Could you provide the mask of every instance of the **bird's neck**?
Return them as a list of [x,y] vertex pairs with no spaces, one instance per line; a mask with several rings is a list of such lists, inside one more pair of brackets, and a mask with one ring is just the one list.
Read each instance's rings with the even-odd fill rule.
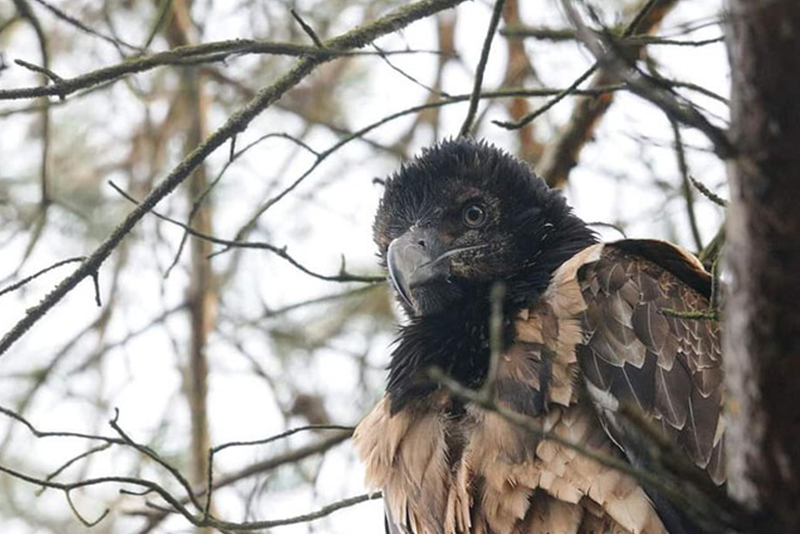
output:
[[558,218],[551,231],[537,238],[538,246],[526,255],[525,261],[521,262],[523,266],[506,280],[507,288],[507,293],[514,304],[520,309],[533,305],[547,288],[552,278],[553,273],[563,264],[579,252],[587,247],[597,243],[597,236],[581,219],[571,213],[567,212]]
[[[387,388],[394,414],[409,403],[424,399],[439,386],[429,376],[431,367],[438,367],[448,375],[469,388],[479,388],[487,373],[490,355],[489,323],[491,306],[490,295],[492,282],[468,287],[461,298],[442,312],[413,318],[401,329],[389,365],[389,378]],[[560,235],[553,234],[547,241],[547,247],[532,261],[504,281],[507,289],[504,305],[504,344],[509,347],[516,335],[514,319],[522,309],[532,306],[545,291],[555,270],[579,251],[597,242],[595,236],[580,219],[575,218],[576,222],[568,221],[560,228]]]
[[[390,362],[387,390],[391,403],[391,409],[394,414],[410,403],[423,400],[438,387],[436,381],[429,377],[430,368],[438,367],[447,375],[472,388],[477,388],[482,384],[487,371],[489,355],[489,332],[488,327],[491,307],[487,294],[482,291],[473,290],[456,304],[441,312],[411,319],[409,323],[401,328]],[[505,320],[505,338],[509,343],[514,334],[512,321]],[[513,317],[517,313],[509,310],[504,317]]]

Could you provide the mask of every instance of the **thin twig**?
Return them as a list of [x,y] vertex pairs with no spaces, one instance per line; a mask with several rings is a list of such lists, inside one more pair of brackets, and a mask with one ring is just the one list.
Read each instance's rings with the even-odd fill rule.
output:
[[[112,443],[104,443],[104,444],[92,447],[68,460],[54,471],[49,474],[44,479],[48,481],[55,478],[64,471],[77,462],[83,459],[108,449],[111,447]],[[40,488],[36,495],[40,495],[47,488]]]
[[704,311],[681,311],[668,308],[660,308],[659,312],[665,316],[693,320],[708,320],[716,322],[720,321],[719,311],[711,309]]
[[99,361],[100,358],[116,348],[124,345],[131,340],[143,334],[156,326],[163,325],[166,319],[172,315],[187,308],[189,302],[185,301],[164,311],[151,319],[143,326],[134,330],[130,330],[127,334],[116,340],[100,345],[93,350],[84,361],[70,369],[67,373],[69,375],[86,371]]
[[58,18],[68,23],[89,34],[99,38],[112,44],[117,48],[124,47],[137,52],[142,52],[141,48],[135,46],[125,42],[118,38],[111,37],[91,28],[76,18],[68,14],[55,6],[44,0],[32,0],[44,7]]
[[172,12],[172,8],[173,0],[166,0],[159,2],[158,10],[155,21],[142,46],[143,49],[148,49],[159,32],[171,14]]
[[713,264],[719,256],[725,242],[726,225],[724,222],[718,230],[717,233],[714,237],[698,255],[698,259],[705,265]]
[[[225,164],[214,179],[210,182],[206,188],[193,202],[192,207],[185,223],[187,227],[191,226],[192,221],[205,200],[211,192],[221,180],[230,166],[239,158],[247,152],[258,145],[262,142],[271,138],[280,138],[287,139],[302,147],[313,154],[318,157],[319,153],[314,150],[307,144],[301,140],[286,133],[281,132],[266,134],[253,141],[239,151],[235,151],[236,143],[236,136],[231,139],[230,151],[228,159]],[[166,270],[164,274],[164,278],[168,278],[172,271],[179,261],[190,233],[185,230],[182,237],[172,262]]]
[[150,493],[156,493],[191,524],[197,527],[211,527],[222,529],[249,531],[258,530],[312,521],[326,516],[338,510],[356,505],[364,502],[382,497],[380,492],[360,495],[340,500],[325,506],[316,511],[296,516],[281,519],[271,520],[240,522],[231,522],[209,517],[199,516],[190,512],[181,501],[160,485],[149,480],[135,477],[113,476],[91,478],[68,483],[63,483],[41,479],[8,467],[0,465],[0,472],[34,485],[56,489],[63,491],[67,494],[76,489],[111,483],[137,486],[143,488],[146,492],[134,493],[126,489],[120,489],[122,493],[144,495]]
[[[598,59],[567,88],[561,93],[541,107],[528,114],[516,121],[491,121],[495,124],[506,129],[519,129],[525,126],[554,106],[574,91],[600,67],[600,60]],[[630,37],[638,31],[641,23],[650,12],[659,0],[648,0],[642,8],[637,13],[631,22],[627,25],[622,34],[623,39]]]
[[338,425],[306,425],[306,426],[294,428],[270,437],[258,440],[229,442],[210,448],[208,452],[207,469],[206,496],[205,503],[203,509],[203,517],[208,518],[210,511],[214,486],[213,483],[213,461],[216,454],[228,448],[235,447],[262,445],[268,444],[281,439],[284,439],[298,433],[313,430],[330,430],[345,431],[348,436],[352,435],[355,427]]
[[447,93],[430,86],[422,82],[418,79],[400,68],[393,63],[385,53],[386,52],[377,45],[373,43],[373,47],[378,53],[383,61],[393,70],[419,87],[430,93],[440,97],[448,97],[451,96]]
[[318,36],[315,31],[297,12],[293,7],[290,11],[292,16],[295,20],[301,27],[305,33],[309,36],[314,44],[319,48],[324,48],[324,45],[322,41]]
[[503,308],[506,291],[505,283],[499,281],[492,284],[490,295],[491,312],[489,322],[490,359],[485,382],[481,387],[480,394],[490,402],[494,402],[496,391],[496,384],[498,371],[504,342],[503,329],[504,319]]
[[[541,40],[560,41],[573,41],[578,39],[577,32],[571,28],[558,28],[515,26],[508,26],[498,31],[502,35],[509,38],[532,38]],[[657,36],[642,35],[630,37],[621,40],[621,44],[630,45],[701,47],[724,42],[724,36],[699,40],[678,40]]]
[[523,38],[532,38],[542,40],[559,42],[576,40],[577,36],[575,30],[570,28],[556,28],[542,27],[520,26],[507,26],[499,30],[500,35],[505,37],[518,39]]
[[46,76],[50,81],[54,83],[58,83],[63,82],[63,78],[51,70],[41,66],[38,66],[20,59],[15,59],[14,63],[33,72]]
[[709,302],[710,309],[719,311],[721,307],[720,302],[722,301],[720,281],[720,270],[719,266],[720,260],[719,256],[714,258],[711,267],[711,281],[712,279],[711,292]]
[[[585,24],[570,0],[562,0],[562,4],[570,20],[577,30],[579,36],[598,62],[602,61],[615,70],[621,78],[626,81],[631,91],[660,108],[671,119],[700,130],[711,142],[717,155],[723,159],[729,159],[735,156],[737,150],[730,140],[725,130],[712,124],[692,103],[687,101],[675,92],[670,85],[643,72],[630,61],[621,50],[617,40],[606,30],[599,35],[590,31]],[[657,0],[650,0],[650,4]]]
[[701,182],[694,178],[693,176],[689,175],[688,177],[694,187],[709,200],[715,204],[719,206],[724,208],[728,206],[728,201],[722,198],[711,190]]
[[84,518],[82,514],[78,511],[73,502],[71,498],[71,493],[69,489],[64,491],[67,502],[70,508],[73,513],[83,525],[87,528],[91,528],[95,526],[101,522],[110,513],[110,509],[106,508],[104,512],[95,520],[91,521]]
[[[326,452],[326,451],[350,438],[347,434],[341,433],[323,439],[316,443],[295,449],[253,464],[231,474],[216,478],[213,483],[213,488],[216,489],[229,486],[243,480],[275,469],[281,466],[295,463],[310,456]],[[158,516],[151,516],[147,524],[135,534],[146,534],[150,532],[162,521],[167,517],[172,510],[161,512]],[[195,493],[199,496],[203,496],[206,490],[203,486],[196,488]],[[184,505],[189,501],[185,498],[180,501]]]
[[[407,108],[398,112],[387,115],[341,139],[327,149],[318,153],[316,160],[297,178],[277,194],[263,203],[239,230],[236,234],[236,240],[240,239],[244,234],[246,230],[254,225],[256,220],[277,203],[287,196],[311,175],[316,168],[326,159],[345,145],[356,139],[362,139],[367,133],[399,118],[426,110],[432,109],[467,101],[471,98],[471,94],[452,95],[437,102],[430,102]],[[480,98],[485,99],[504,98],[524,96],[549,96],[561,94],[565,90],[544,88],[542,89],[509,88],[490,91],[485,91],[480,94]],[[612,86],[589,89],[568,91],[566,95],[596,96],[625,89],[625,85],[617,84]],[[213,255],[224,254],[233,248],[229,247]]]
[[728,99],[706,88],[690,82],[675,80],[671,80],[661,77],[659,79],[659,83],[665,86],[677,88],[683,88],[694,91],[728,106],[730,103]]
[[569,95],[576,94],[576,89],[598,69],[599,64],[595,63],[580,75],[572,84],[542,106],[516,121],[491,121],[495,124],[506,129],[519,129],[525,126],[550,109]]
[[37,438],[48,438],[52,437],[61,438],[76,438],[90,440],[96,440],[111,444],[117,444],[121,445],[126,444],[122,439],[100,435],[96,435],[67,431],[44,431],[40,430],[24,417],[15,411],[4,407],[0,405],[0,412],[22,424]]
[[[9,89],[0,89],[0,100],[10,100],[52,96],[66,97],[76,91],[119,79],[127,75],[141,73],[160,66],[220,62],[232,56],[251,54],[267,54],[310,59],[315,64],[329,61],[338,57],[359,56],[376,56],[377,52],[352,50],[347,46],[338,45],[340,39],[352,37],[349,33],[330,41],[332,44],[323,48],[286,43],[238,39],[177,47],[170,50],[127,60],[121,63],[105,67],[71,78],[64,78],[60,82],[44,86]],[[447,3],[448,7],[463,0],[422,0],[423,3]],[[385,55],[406,54],[416,54],[420,52],[411,50],[383,51]],[[368,43],[359,43],[363,46]]]
[[[41,101],[42,105],[42,132],[41,136],[42,142],[42,151],[40,165],[40,186],[41,190],[40,205],[41,215],[39,219],[41,225],[36,231],[41,232],[47,219],[46,215],[50,202],[49,165],[51,140],[51,116],[50,101],[44,97]],[[48,38],[38,18],[26,0],[13,0],[21,16],[29,21],[34,30],[38,41],[42,65],[38,72],[43,76],[45,84],[56,75],[50,70],[50,63],[48,45]],[[34,233],[25,254],[25,261],[37,242],[40,234]]]
[[[270,251],[288,262],[296,268],[312,277],[327,281],[340,282],[362,282],[373,283],[385,281],[385,276],[365,276],[350,274],[343,268],[335,275],[326,275],[318,273],[308,268],[288,254],[286,246],[280,247],[264,242],[242,241],[227,240],[200,232],[182,222],[162,214],[152,209],[151,214],[164,221],[183,228],[187,233],[197,238],[216,244],[224,245],[229,248],[258,249]],[[140,206],[140,202],[132,197],[113,182],[109,180],[109,185],[125,198],[135,204]]]
[[459,136],[466,136],[470,133],[480,99],[480,94],[485,70],[494,37],[496,33],[505,0],[496,0],[485,39],[482,47],[481,54],[476,71],[472,93],[467,114],[459,132]]
[[342,292],[320,296],[297,302],[275,309],[269,309],[264,312],[262,316],[250,319],[244,319],[239,323],[243,326],[255,326],[262,321],[275,318],[295,310],[310,306],[348,298],[364,294],[375,290],[382,286],[377,285],[367,285],[359,287]]
[[118,421],[120,413],[118,408],[114,408],[115,415],[108,423],[119,435],[126,444],[150,458],[169,472],[184,489],[190,501],[199,511],[203,508],[196,496],[190,483],[183,475],[180,471],[158,455],[152,448],[139,444],[128,436],[119,425]]
[[691,232],[695,245],[697,251],[701,251],[704,247],[695,211],[693,190],[690,180],[690,176],[681,134],[680,129],[676,121],[670,120],[674,141],[674,149],[676,154],[678,167],[682,182],[682,190],[686,203],[686,208]]
[[61,266],[71,263],[80,262],[84,261],[86,259],[83,255],[79,257],[69,258],[55,263],[7,287],[0,290],[0,296],[16,290],[42,275]]

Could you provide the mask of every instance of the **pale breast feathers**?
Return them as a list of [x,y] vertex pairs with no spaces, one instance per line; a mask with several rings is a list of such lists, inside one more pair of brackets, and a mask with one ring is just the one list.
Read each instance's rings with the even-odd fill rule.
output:
[[[619,459],[625,457],[607,433],[585,392],[581,376],[597,390],[638,402],[715,481],[720,479],[723,445],[719,428],[720,384],[718,331],[714,325],[671,318],[659,313],[659,308],[696,309],[707,305],[701,295],[657,265],[614,246],[594,245],[583,250],[557,270],[547,291],[534,306],[521,312],[516,321],[516,342],[501,356],[497,385],[498,400],[504,406],[533,418],[544,428],[573,443]],[[412,403],[392,416],[388,396],[360,423],[355,435],[357,449],[366,466],[368,486],[383,490],[390,532],[421,534],[528,534],[577,533],[662,534],[666,531],[649,498],[632,478],[551,440],[541,440],[497,415],[469,405],[458,418],[445,409],[452,399],[442,388],[422,403]]]

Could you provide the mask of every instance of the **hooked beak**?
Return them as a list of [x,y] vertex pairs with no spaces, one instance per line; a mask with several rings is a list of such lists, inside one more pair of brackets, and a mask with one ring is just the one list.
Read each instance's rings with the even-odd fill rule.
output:
[[485,248],[486,244],[458,247],[447,249],[434,229],[414,227],[390,243],[387,253],[387,263],[390,280],[408,310],[420,315],[439,309],[460,293],[456,287],[446,283],[450,281],[451,269],[450,257],[467,251]]
[[442,247],[435,232],[430,229],[412,229],[390,243],[387,253],[387,264],[391,283],[406,305],[419,313],[419,307],[412,295],[413,290],[436,279],[446,277],[449,271],[448,262],[440,261],[442,254]]

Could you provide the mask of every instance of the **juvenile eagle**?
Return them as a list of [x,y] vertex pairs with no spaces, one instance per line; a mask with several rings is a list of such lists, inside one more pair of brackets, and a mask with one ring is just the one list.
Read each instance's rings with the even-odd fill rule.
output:
[[479,388],[486,378],[490,357],[490,290],[498,280],[505,284],[503,348],[497,373],[496,393],[499,404],[536,420],[541,427],[585,448],[644,467],[632,434],[617,411],[622,402],[639,408],[713,484],[724,484],[724,437],[721,407],[723,393],[719,327],[715,322],[684,319],[662,310],[693,311],[708,309],[711,279],[696,258],[663,241],[625,240],[602,245],[584,222],[573,214],[560,194],[550,189],[520,161],[487,143],[462,139],[443,142],[426,150],[388,179],[374,225],[374,237],[391,282],[408,319],[392,351],[386,395],[356,429],[355,440],[371,486],[384,491],[387,533],[396,534],[687,534],[699,532],[681,508],[651,488],[642,487],[631,477],[551,440],[543,440],[492,412],[463,401],[428,377],[433,365],[468,387]]

